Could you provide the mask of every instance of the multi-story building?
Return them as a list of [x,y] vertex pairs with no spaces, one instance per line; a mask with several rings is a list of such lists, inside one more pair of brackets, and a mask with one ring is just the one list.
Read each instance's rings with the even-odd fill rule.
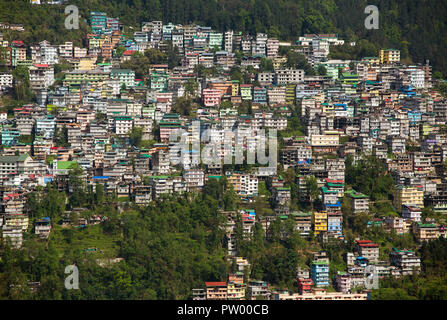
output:
[[6,178],[11,174],[18,174],[27,171],[28,167],[33,160],[28,154],[24,154],[19,156],[0,156],[0,178],[2,179]]
[[202,169],[190,169],[188,170],[184,170],[183,175],[186,185],[188,190],[194,190],[202,188],[204,185],[204,173]]
[[275,70],[275,84],[280,85],[293,84],[302,83],[304,80],[304,71],[300,69],[283,69],[279,70]]
[[246,288],[245,284],[238,283],[232,282],[228,282],[227,287],[227,299],[230,300],[245,300],[245,292]]
[[351,278],[349,274],[350,273],[338,271],[336,277],[336,283],[337,291],[345,293],[350,293],[351,287]]
[[312,286],[313,284],[312,279],[308,278],[298,278],[297,282],[297,286],[300,294],[302,295],[307,293],[311,293],[312,291]]
[[38,219],[35,223],[35,234],[42,238],[48,238],[51,231],[51,221],[49,217],[44,217],[46,218]]
[[329,285],[329,267],[328,263],[321,261],[313,261],[311,265],[311,274],[312,280],[316,287],[324,287]]
[[378,262],[379,256],[379,245],[369,240],[357,240],[356,243],[356,248],[359,255],[360,256],[367,259],[371,263]]
[[227,283],[225,282],[205,282],[206,292],[206,299],[209,300],[226,300],[228,297]]
[[399,212],[402,210],[402,205],[413,205],[422,209],[424,205],[424,193],[422,187],[398,186],[395,188],[393,204]]
[[127,88],[135,87],[135,73],[133,70],[127,69],[112,69],[111,73],[110,74],[110,78],[113,80],[119,80],[120,82],[120,86],[124,86],[123,85]]
[[403,204],[402,207],[402,218],[411,220],[417,222],[421,221],[421,218],[422,212],[421,208],[415,205],[407,204]]
[[256,196],[258,193],[258,177],[248,174],[235,172],[227,176],[228,182],[232,184],[236,193],[242,196]]
[[418,273],[421,267],[421,263],[420,258],[416,256],[415,252],[408,250],[400,250],[396,248],[392,248],[394,249],[390,252],[390,260],[391,264],[401,269],[402,275],[406,275],[411,274],[414,272]]
[[29,68],[30,84],[32,89],[37,90],[46,89],[52,85],[54,81],[54,67],[47,64],[35,64],[30,67]]
[[221,99],[221,91],[217,89],[212,89],[205,88],[202,92],[202,99],[204,106],[209,107],[215,107],[220,105]]
[[343,300],[352,300],[359,301],[368,299],[368,293],[353,293],[331,292],[327,292],[326,290],[319,288],[314,288],[311,293],[304,294],[284,292],[272,292],[272,300],[325,300],[323,301],[332,300],[336,301]]
[[369,212],[369,197],[352,189],[350,189],[345,192],[345,193],[351,200],[351,206],[353,213],[365,212]]
[[379,53],[379,60],[380,64],[389,64],[396,63],[400,62],[400,50],[390,49],[381,49]]
[[13,86],[13,77],[11,73],[0,73],[0,88],[12,88]]
[[115,133],[119,135],[125,135],[129,133],[132,130],[133,126],[133,121],[132,117],[117,117],[113,120],[115,120]]
[[321,233],[327,232],[327,212],[323,212],[325,211],[321,212],[314,212],[313,215],[314,235],[315,234],[317,235]]
[[248,282],[247,288],[248,298],[251,300],[255,300],[262,297],[264,299],[268,300],[270,297],[270,293],[268,283],[264,281],[260,281],[252,280]]
[[438,238],[439,234],[439,227],[434,223],[423,223],[419,221],[420,222],[413,222],[412,226],[413,234],[414,234],[417,241],[420,242],[428,241],[433,240]]
[[253,97],[252,95],[253,87],[251,84],[242,84],[238,87],[240,87],[240,92],[242,100],[252,101]]

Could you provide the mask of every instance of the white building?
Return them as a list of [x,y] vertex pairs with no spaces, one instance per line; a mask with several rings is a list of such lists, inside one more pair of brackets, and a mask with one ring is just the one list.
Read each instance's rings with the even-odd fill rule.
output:
[[280,69],[282,70],[277,70],[275,74],[275,80],[276,84],[285,84],[300,83],[304,81],[304,71],[300,69]]
[[115,119],[115,133],[119,135],[125,135],[129,133],[133,126],[133,119],[130,117],[118,117],[116,118]]
[[0,73],[0,87],[8,88],[12,88],[13,86],[13,78],[12,74],[6,73]]
[[37,90],[47,89],[49,87],[54,83],[54,67],[48,64],[35,64],[29,67],[29,76],[31,87],[32,89]]

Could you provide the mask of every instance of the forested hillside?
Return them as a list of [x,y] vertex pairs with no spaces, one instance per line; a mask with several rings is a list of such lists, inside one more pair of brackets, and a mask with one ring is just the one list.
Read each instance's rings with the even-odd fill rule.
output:
[[31,41],[47,39],[53,42],[62,42],[69,36],[75,40],[80,40],[91,10],[107,12],[110,16],[119,17],[124,24],[139,27],[143,21],[161,19],[165,22],[182,23],[194,22],[222,30],[231,29],[249,33],[266,32],[285,40],[295,40],[304,33],[337,33],[344,39],[351,41],[364,40],[358,44],[365,50],[355,50],[353,55],[376,52],[379,47],[390,47],[402,49],[402,59],[410,58],[415,62],[424,62],[428,58],[435,69],[447,75],[447,62],[444,58],[447,53],[447,29],[445,16],[447,12],[447,1],[429,0],[381,0],[375,1],[380,13],[379,30],[366,30],[364,23],[366,16],[364,8],[371,3],[365,0],[220,0],[213,1],[207,0],[74,0],[69,2],[78,6],[82,17],[86,21],[81,21],[81,33],[64,29],[64,6],[33,6],[26,0],[1,0],[0,5],[0,21],[25,24],[27,32],[16,36]]

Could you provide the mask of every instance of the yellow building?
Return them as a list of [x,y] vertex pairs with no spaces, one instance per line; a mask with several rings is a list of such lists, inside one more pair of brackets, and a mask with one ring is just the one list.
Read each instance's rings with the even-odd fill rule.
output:
[[296,84],[287,84],[286,87],[286,103],[289,104],[293,104],[295,100]]
[[245,297],[245,288],[246,288],[244,284],[241,284],[230,282],[227,285],[227,298],[230,300],[243,300]]
[[395,188],[394,197],[394,205],[397,211],[400,212],[403,204],[408,205],[414,205],[422,209],[424,205],[423,201],[424,199],[424,193],[422,188],[414,187],[403,186],[399,186]]
[[287,58],[285,56],[283,57],[278,57],[273,59],[272,63],[275,70],[280,69],[281,69],[286,62],[287,62]]
[[98,38],[94,37],[96,38],[90,38],[89,41],[89,48],[101,48],[106,39],[102,38]]
[[321,104],[325,102],[326,96],[324,92],[325,91],[321,91],[321,92],[317,94],[314,97],[313,95],[313,100],[314,98],[316,102]]
[[433,223],[429,223],[413,222],[413,232],[418,242],[428,241],[437,239],[439,235],[439,229],[437,225]]
[[322,103],[321,105],[322,113],[328,116],[336,115],[335,114],[335,106],[332,104],[326,103]]
[[434,132],[434,127],[432,125],[428,124],[423,124],[422,127],[422,132],[423,136],[426,136]]
[[315,212],[313,213],[314,233],[316,235],[322,232],[327,232],[327,213],[323,211],[324,212]]
[[237,80],[233,80],[232,83],[231,88],[232,86],[231,91],[232,92],[231,95],[234,96],[238,96],[239,94],[239,81]]
[[206,299],[209,300],[226,300],[227,298],[227,283],[225,282],[205,282],[206,290]]
[[75,61],[74,64],[74,69],[77,70],[93,70],[95,67],[96,57],[82,57],[84,58],[80,58],[79,61]]
[[4,220],[4,225],[8,227],[19,227],[23,230],[21,231],[25,231],[28,229],[29,223],[29,219],[27,215],[23,214],[13,214],[11,215],[5,215]]
[[64,85],[79,85],[84,82],[94,83],[97,82],[106,80],[109,78],[109,74],[105,72],[98,70],[77,70],[66,73],[64,81]]
[[325,131],[324,134],[320,135],[315,135],[315,134],[311,136],[311,146],[315,147],[330,146],[335,146],[335,147],[339,145],[339,133],[336,131]]
[[362,62],[366,62],[369,65],[375,64],[379,64],[379,58],[377,57],[364,57],[363,59],[362,57]]
[[379,55],[379,60],[381,64],[388,64],[400,62],[400,50],[390,49],[381,49]]

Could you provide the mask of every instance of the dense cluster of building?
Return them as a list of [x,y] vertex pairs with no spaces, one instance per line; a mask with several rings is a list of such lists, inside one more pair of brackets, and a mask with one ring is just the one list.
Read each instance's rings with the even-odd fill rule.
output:
[[[243,271],[250,263],[238,255],[235,243],[236,215],[241,214],[244,236],[250,238],[255,221],[260,222],[267,238],[271,237],[269,224],[277,218],[293,218],[302,237],[316,236],[343,240],[343,215],[341,209],[343,199],[350,201],[353,214],[369,212],[370,197],[345,186],[345,158],[352,155],[354,164],[369,154],[381,159],[396,183],[393,206],[397,214],[368,222],[399,234],[412,233],[419,243],[445,235],[445,229],[435,221],[421,218],[424,205],[444,214],[447,209],[447,193],[443,165],[447,151],[447,136],[444,128],[447,117],[447,102],[432,87],[430,64],[406,65],[401,63],[399,50],[380,50],[377,57],[365,57],[359,61],[328,59],[330,47],[345,43],[333,34],[306,34],[295,43],[284,43],[263,33],[248,35],[233,31],[219,32],[203,26],[165,24],[160,21],[147,22],[130,38],[124,36],[122,23],[102,12],[90,12],[91,33],[87,35],[88,48],[77,47],[71,42],[55,45],[45,41],[35,44],[5,40],[0,32],[0,44],[4,49],[4,60],[9,71],[0,73],[0,94],[11,92],[15,84],[11,70],[20,66],[28,66],[30,85],[38,101],[0,113],[0,127],[2,150],[0,158],[0,223],[3,239],[8,238],[19,248],[24,234],[30,228],[26,202],[27,196],[39,186],[55,183],[61,190],[65,190],[70,170],[79,166],[88,185],[102,184],[106,194],[125,197],[139,205],[144,205],[165,194],[200,191],[209,179],[226,178],[242,201],[250,204],[258,195],[260,182],[268,186],[274,215],[258,217],[254,210],[225,212],[228,254],[238,264],[239,272],[229,275],[227,282],[205,282],[205,289],[195,289],[193,294],[196,299],[238,299],[262,297],[272,299],[366,299],[366,293],[357,293],[353,289],[365,285],[365,267],[374,264],[380,277],[388,275],[401,276],[420,269],[420,259],[410,250],[393,249],[387,262],[379,259],[379,245],[367,240],[358,239],[356,252],[346,252],[346,272],[339,272],[335,281],[336,292],[326,291],[332,281],[329,277],[329,261],[324,253],[316,253],[311,266],[297,270],[298,295],[270,289],[267,282],[251,280],[244,282]],[[194,144],[194,124],[199,121],[199,144],[210,143],[222,146],[226,130],[234,132],[231,153],[237,145],[248,151],[255,142],[252,135],[262,129],[290,130],[291,105],[297,105],[304,135],[284,138],[278,151],[278,164],[274,167],[254,167],[247,171],[225,171],[222,164],[202,165],[197,157],[173,166],[181,151],[178,143],[170,139],[171,134],[180,129],[187,133],[186,140]],[[165,52],[171,44],[181,56],[181,64],[170,69],[167,64],[151,65],[144,79],[136,79],[134,70],[119,67],[135,53],[155,49]],[[290,210],[291,191],[278,169],[295,168],[300,202],[312,202],[307,182],[310,175],[316,178],[321,206],[310,212]],[[307,75],[303,70],[285,67],[288,58],[279,54],[281,46],[305,55],[310,65],[316,69],[324,67],[325,75]],[[191,95],[184,87],[192,81],[197,85],[192,96],[201,102],[193,116],[184,116],[172,111],[178,98]],[[142,140],[156,140],[148,149],[128,143],[133,128],[141,128]],[[46,217],[33,222],[35,233],[45,238],[51,230],[51,221]],[[250,73],[250,81],[240,82],[231,78],[231,71],[235,66]],[[196,65],[218,68],[218,76],[198,77]],[[55,71],[62,62],[71,66],[56,80]],[[245,103],[251,106],[252,114],[239,114],[238,106]],[[273,71],[262,70],[262,59],[272,60]],[[217,154],[222,160],[228,150],[222,147]],[[119,55],[118,47],[126,48]]]

